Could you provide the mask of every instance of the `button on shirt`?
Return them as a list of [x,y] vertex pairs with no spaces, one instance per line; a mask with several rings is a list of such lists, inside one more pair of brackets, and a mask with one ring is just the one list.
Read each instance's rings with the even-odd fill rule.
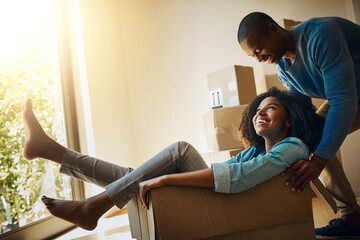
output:
[[266,152],[264,147],[251,147],[243,151],[236,156],[225,162],[221,163],[216,163],[211,165],[214,173],[215,191],[223,193],[236,193],[244,191],[253,187],[283,172],[287,168],[299,160],[304,159],[308,159],[309,155],[309,149],[300,139],[293,137],[289,137],[274,145],[270,152]]

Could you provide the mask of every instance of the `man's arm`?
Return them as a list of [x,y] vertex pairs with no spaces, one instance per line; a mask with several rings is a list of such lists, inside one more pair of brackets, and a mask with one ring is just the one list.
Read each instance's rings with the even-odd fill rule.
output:
[[[293,191],[301,191],[309,181],[318,177],[327,164],[334,156],[344,140],[349,130],[355,116],[357,109],[357,98],[355,73],[351,55],[346,47],[346,43],[338,29],[330,26],[322,26],[321,34],[310,36],[309,46],[312,56],[315,65],[319,66],[319,71],[322,75],[325,94],[330,105],[330,109],[324,127],[322,138],[310,161],[304,160],[294,165],[285,172],[293,172],[293,175],[286,181],[286,185],[292,185]],[[329,36],[325,38],[322,36]]]

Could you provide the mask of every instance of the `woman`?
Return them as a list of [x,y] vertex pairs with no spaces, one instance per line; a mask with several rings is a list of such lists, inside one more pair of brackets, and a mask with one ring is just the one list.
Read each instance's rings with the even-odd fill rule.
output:
[[310,153],[319,142],[324,121],[315,114],[315,110],[311,103],[298,96],[294,96],[286,92],[274,88],[256,97],[243,114],[240,130],[242,137],[250,147],[226,162],[214,164],[209,168],[196,150],[189,144],[185,142],[178,142],[171,145],[136,169],[126,168],[75,152],[62,146],[46,135],[36,118],[32,110],[31,101],[27,101],[24,113],[26,132],[24,155],[27,159],[33,159],[39,157],[48,159],[61,164],[60,172],[105,187],[106,191],[90,198],[80,201],[67,201],[54,199],[43,196],[42,201],[53,215],[73,223],[82,228],[92,231],[97,225],[98,219],[108,210],[115,205],[121,209],[134,196],[140,192],[143,207],[148,208],[146,194],[150,189],[170,185],[213,188],[216,192],[234,193],[243,191],[279,174],[298,160],[307,159]]

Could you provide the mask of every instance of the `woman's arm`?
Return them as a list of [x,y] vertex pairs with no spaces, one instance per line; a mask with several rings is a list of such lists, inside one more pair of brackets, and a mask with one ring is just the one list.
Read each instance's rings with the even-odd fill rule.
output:
[[308,148],[299,138],[289,137],[278,143],[268,152],[264,155],[264,151],[249,155],[243,154],[243,159],[237,163],[228,164],[220,163],[215,163],[211,165],[214,173],[214,191],[228,194],[241,192],[249,189],[283,172],[287,168],[299,160],[308,158],[309,153]]
[[214,188],[214,177],[212,168],[207,168],[209,169],[205,169],[192,172],[181,173],[175,174],[165,175],[152,179],[140,183],[139,186],[140,197],[142,205],[145,209],[148,209],[148,202],[146,199],[147,193],[150,189],[162,187],[168,185],[178,186],[201,187]]

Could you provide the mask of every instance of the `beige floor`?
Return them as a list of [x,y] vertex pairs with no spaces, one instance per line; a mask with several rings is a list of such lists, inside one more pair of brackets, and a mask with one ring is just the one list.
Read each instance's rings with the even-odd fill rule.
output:
[[[71,231],[60,237],[56,238],[56,240],[105,240],[103,239],[112,240],[118,239],[127,240],[132,240],[130,230],[127,212],[125,208],[125,210],[118,211],[113,214],[106,217],[100,219],[98,226],[94,231],[88,231],[77,228]],[[329,221],[340,216],[339,214],[334,214],[330,207],[322,197],[313,197],[313,206],[314,224],[316,228],[321,227],[327,225]],[[358,197],[358,201],[360,204],[360,197]]]
[[[312,203],[313,201],[313,208],[314,222],[315,228],[322,227],[328,225],[329,221],[335,218],[340,218],[340,213],[334,214],[330,207],[324,199],[320,197],[314,197]],[[357,201],[360,205],[360,197],[357,197]]]
[[339,213],[335,214],[325,200],[320,198],[313,198],[313,210],[314,222],[315,228],[316,228],[322,227],[328,225],[329,221],[335,218],[339,218],[340,217]]
[[125,208],[124,210],[120,210],[112,214],[102,218],[99,220],[97,228],[92,231],[87,231],[80,228],[76,228],[65,234],[55,239],[58,240],[120,240],[118,239],[125,240],[132,240],[130,230],[127,212]]

